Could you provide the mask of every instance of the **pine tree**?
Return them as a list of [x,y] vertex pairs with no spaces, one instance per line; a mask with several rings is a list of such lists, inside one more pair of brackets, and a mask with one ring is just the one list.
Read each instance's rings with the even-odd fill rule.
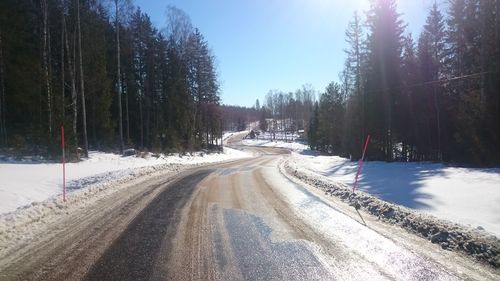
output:
[[414,86],[418,81],[418,65],[415,47],[415,44],[410,33],[404,40],[401,74],[402,84],[402,89],[396,113],[396,126],[401,142],[401,150],[400,161],[413,161],[415,154],[415,148],[417,144],[417,140],[420,136],[417,123],[421,118],[425,118],[421,112],[417,111],[418,94],[417,90]]
[[326,88],[325,93],[321,95],[319,106],[317,128],[317,137],[318,141],[321,145],[320,150],[321,150],[330,154],[334,153],[334,154],[339,155],[343,154],[344,150],[342,146],[344,131],[345,104],[344,95],[340,87],[341,86],[335,83],[330,83]]
[[320,125],[319,122],[319,105],[317,101],[314,105],[313,113],[309,121],[309,123],[307,131],[307,136],[309,145],[312,150],[316,150],[321,144],[319,141],[318,129]]
[[[427,46],[430,57],[430,65],[426,73],[428,75],[425,80],[428,81],[436,81],[443,78],[445,75],[442,66],[444,64],[445,54],[445,29],[443,17],[438,9],[436,2],[435,1],[424,26],[423,36],[428,37],[429,46]],[[440,106],[441,94],[441,85],[434,82],[428,92],[432,92],[434,108],[435,112],[437,143],[437,160],[442,161],[441,122]]]
[[[477,150],[480,145],[478,136],[478,132],[480,116],[480,96],[479,87],[476,81],[469,79],[460,79],[446,86],[450,96],[450,110],[453,115],[452,125],[455,132],[451,139],[450,153],[457,160],[461,162],[465,161],[470,162],[480,162],[481,152]],[[473,73],[478,72],[478,63],[476,54],[477,48],[477,37],[475,7],[476,3],[463,0],[455,0],[450,2],[450,8],[448,20],[448,31],[446,41],[448,47],[447,54],[448,67],[450,76],[459,78]]]
[[482,73],[479,79],[480,95],[480,104],[481,114],[479,123],[480,128],[479,132],[482,143],[482,159],[481,164],[494,165],[500,157],[500,150],[491,150],[491,148],[500,146],[500,106],[500,97],[497,90],[500,88],[500,1],[490,0],[483,0],[478,3],[477,29],[479,34],[478,44],[479,60],[479,72]]
[[374,157],[388,161],[393,161],[393,144],[396,133],[394,130],[394,114],[395,102],[400,93],[401,81],[400,73],[404,26],[396,9],[396,5],[394,0],[375,0],[371,2],[371,8],[368,14],[367,22],[370,33],[368,36],[368,42],[367,46],[368,50],[366,93],[367,120],[370,120],[367,124],[368,130],[372,137],[372,144],[381,144],[370,151],[370,153],[379,154]]
[[86,7],[87,22],[82,30],[82,37],[87,38],[92,37],[92,40],[84,40],[83,53],[83,60],[87,62],[84,66],[84,78],[86,82],[86,101],[88,105],[87,111],[88,121],[88,126],[91,145],[99,149],[114,144],[113,138],[114,134],[110,111],[112,102],[111,87],[111,73],[108,73],[108,63],[111,63],[108,57],[108,52],[105,32],[109,22],[108,18],[102,5],[98,4],[94,6]]
[[268,128],[268,124],[266,119],[267,113],[266,107],[262,106],[260,110],[259,127],[263,132],[267,132]]

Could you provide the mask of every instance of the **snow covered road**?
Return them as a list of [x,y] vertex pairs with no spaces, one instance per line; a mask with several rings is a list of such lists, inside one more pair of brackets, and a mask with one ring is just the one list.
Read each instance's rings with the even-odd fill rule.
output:
[[[256,148],[260,155],[253,158],[198,168],[175,175],[170,174],[134,183],[114,194],[69,212],[67,219],[54,223],[52,232],[36,241],[10,250],[10,255],[0,256],[0,279],[57,280],[311,280],[498,280],[500,276],[497,271],[452,252],[444,251],[422,239],[407,236],[399,230],[366,217],[364,223],[344,206],[335,204],[326,197],[310,188],[299,184],[282,172],[280,164],[288,155],[288,151],[276,148]],[[58,267],[58,262],[65,262],[63,267]]]

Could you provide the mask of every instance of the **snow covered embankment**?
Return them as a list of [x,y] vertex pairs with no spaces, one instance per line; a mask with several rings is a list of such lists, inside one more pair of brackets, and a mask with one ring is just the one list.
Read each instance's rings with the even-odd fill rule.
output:
[[29,241],[38,235],[46,225],[69,213],[76,212],[88,204],[106,196],[113,196],[115,192],[127,185],[137,183],[148,178],[157,177],[168,178],[190,168],[205,164],[250,157],[250,154],[224,147],[224,153],[203,154],[164,156],[142,158],[134,156],[124,157],[115,154],[92,152],[87,160],[77,163],[70,163],[66,166],[68,191],[67,202],[63,203],[61,198],[62,186],[61,164],[50,163],[40,164],[0,163],[0,255],[8,248],[23,241]]
[[397,225],[411,232],[428,239],[433,243],[439,243],[443,249],[452,250],[462,252],[472,256],[479,260],[487,263],[496,268],[500,268],[500,240],[494,236],[481,232],[475,231],[447,221],[437,219],[431,216],[421,214],[399,205],[389,203],[363,192],[352,193],[351,188],[342,183],[333,183],[307,172],[292,161],[287,161],[284,166],[287,173],[306,183],[322,190],[329,195],[338,197],[341,200],[352,205],[357,204],[364,210],[373,215],[386,222]]
[[[115,154],[98,152],[90,152],[89,159],[76,163],[66,163],[66,179],[69,192],[88,187],[95,184],[102,184],[125,178],[133,178],[153,172],[159,169],[164,169],[173,164],[182,165],[197,165],[218,162],[251,156],[243,152],[228,148],[224,148],[224,153],[213,153],[209,154],[197,153],[182,156],[178,155],[166,156],[162,154],[154,156],[147,154],[143,157],[130,156],[124,157]],[[0,164],[0,215],[14,211],[19,208],[28,207],[35,202],[41,202],[60,195],[62,191],[62,165],[57,163],[30,163],[9,162]]]
[[[107,196],[112,196],[125,185],[132,183],[138,178],[152,177],[161,175],[168,176],[174,175],[194,165],[169,164],[156,165],[144,167],[137,169],[129,169],[120,171],[110,172],[96,176],[83,178],[72,182],[74,189],[79,183],[81,188],[69,190],[66,202],[63,202],[60,195],[51,196],[44,200],[30,202],[31,204],[22,206],[11,212],[0,214],[0,257],[4,256],[6,252],[13,247],[38,239],[40,235],[45,236],[44,231],[52,231],[45,229],[62,218],[76,212],[80,212],[84,208]],[[49,197],[50,191],[44,193]],[[9,194],[13,197],[17,194]]]
[[[399,162],[365,161],[362,172],[359,179],[358,190],[368,193],[384,201],[404,206],[413,210],[484,231],[489,232],[500,238],[500,168],[471,168],[447,166],[439,163],[423,162],[413,162],[405,163]],[[293,161],[300,170],[306,171],[317,177],[327,180],[333,183],[341,183],[352,187],[358,167],[357,161],[349,161],[349,159],[333,156],[314,155],[310,152],[306,152],[292,154]]]

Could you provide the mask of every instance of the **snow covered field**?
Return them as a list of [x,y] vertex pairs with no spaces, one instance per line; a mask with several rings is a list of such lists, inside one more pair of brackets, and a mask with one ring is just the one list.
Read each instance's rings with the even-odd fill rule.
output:
[[[500,237],[500,168],[485,169],[448,167],[441,164],[429,163],[390,163],[374,161],[364,164],[358,187],[362,191],[369,193],[385,201],[401,205],[447,220],[476,228],[480,227]],[[290,165],[319,177],[326,178],[330,181],[352,186],[357,169],[357,163],[344,158],[333,156],[315,156],[304,153],[293,153]]]
[[[203,154],[199,153],[192,155],[178,156],[180,155],[154,157],[148,156],[144,158],[133,156],[124,157],[114,154],[98,152],[91,152],[88,159],[78,163],[66,163],[66,171],[67,187],[70,192],[79,189],[84,188],[97,183],[101,184],[133,175],[140,175],[142,170],[161,167],[166,164],[173,164],[192,165],[217,162],[239,158],[250,157],[251,155],[241,151],[228,148],[224,148],[224,153]],[[0,214],[11,212],[21,207],[52,198],[61,194],[62,190],[62,164],[46,163],[35,163],[37,164],[0,162]]]
[[256,139],[245,139],[241,142],[245,145],[252,146],[277,147],[280,148],[286,148],[291,150],[294,151],[300,152],[308,149],[308,146],[302,143],[296,142],[274,141],[270,140]]

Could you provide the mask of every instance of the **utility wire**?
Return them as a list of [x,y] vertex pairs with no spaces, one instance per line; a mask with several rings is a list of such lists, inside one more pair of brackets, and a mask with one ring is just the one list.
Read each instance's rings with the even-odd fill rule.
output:
[[375,90],[371,90],[365,91],[363,92],[367,93],[381,92],[392,91],[397,90],[408,89],[421,86],[436,84],[440,84],[442,83],[455,81],[459,80],[472,78],[486,74],[490,73],[488,70],[487,72],[483,72],[470,74],[457,77],[447,78],[449,79],[443,79],[431,81],[423,82],[409,85],[398,87]]

